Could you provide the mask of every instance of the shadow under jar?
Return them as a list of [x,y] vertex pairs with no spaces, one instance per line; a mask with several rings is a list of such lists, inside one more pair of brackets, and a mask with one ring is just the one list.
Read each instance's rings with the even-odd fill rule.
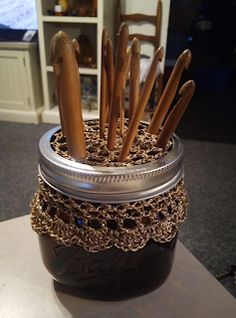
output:
[[41,139],[39,145],[39,188],[32,201],[31,220],[33,229],[38,233],[42,258],[45,266],[54,278],[58,282],[76,289],[76,294],[82,297],[97,299],[112,300],[123,299],[140,295],[155,289],[164,283],[170,273],[173,261],[179,225],[185,220],[188,201],[183,180],[183,167],[182,163],[183,149],[181,142],[176,135],[172,136],[172,146],[169,152],[159,159],[143,164],[125,167],[100,167],[81,163],[64,158],[56,153],[51,146],[51,142],[60,127],[56,127],[45,134]]

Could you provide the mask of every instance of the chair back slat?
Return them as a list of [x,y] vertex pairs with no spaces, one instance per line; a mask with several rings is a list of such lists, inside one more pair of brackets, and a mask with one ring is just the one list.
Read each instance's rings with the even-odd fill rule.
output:
[[138,14],[121,14],[120,17],[120,21],[122,22],[131,21],[129,22],[141,23],[141,22],[154,24],[155,26],[156,22],[156,16],[150,15],[141,14],[137,13]]

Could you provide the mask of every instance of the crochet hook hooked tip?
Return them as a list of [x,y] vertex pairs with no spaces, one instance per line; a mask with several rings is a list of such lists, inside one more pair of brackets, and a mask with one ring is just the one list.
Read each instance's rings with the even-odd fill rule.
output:
[[141,48],[139,39],[135,37],[132,41],[131,48],[132,55],[133,54],[140,54]]
[[80,47],[79,42],[75,39],[73,39],[72,42],[74,49],[77,53],[80,53]]
[[158,51],[159,61],[162,61],[164,57],[164,47],[162,47],[164,46],[160,47],[156,50]]
[[194,90],[195,92],[195,86],[196,88],[195,82],[192,80],[190,80],[188,81],[181,86],[178,92],[178,95],[183,96],[184,96],[193,92]]
[[191,62],[192,56],[191,51],[188,49],[185,50],[185,52],[184,50],[180,56],[180,59],[183,60],[184,60],[184,64],[186,69],[188,69],[189,66]]

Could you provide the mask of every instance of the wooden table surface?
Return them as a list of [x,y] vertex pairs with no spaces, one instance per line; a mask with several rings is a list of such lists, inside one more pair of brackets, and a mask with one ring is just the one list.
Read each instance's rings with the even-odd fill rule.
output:
[[155,291],[143,296],[124,301],[110,302],[94,301],[78,298],[62,290],[52,279],[42,264],[36,234],[31,230],[29,216],[25,216],[0,223],[0,318],[63,318],[67,317],[90,318],[139,318],[144,317],[151,318],[155,317],[168,318],[231,318],[236,317],[236,301],[224,288],[196,259],[182,244],[178,242],[173,270],[165,284]]

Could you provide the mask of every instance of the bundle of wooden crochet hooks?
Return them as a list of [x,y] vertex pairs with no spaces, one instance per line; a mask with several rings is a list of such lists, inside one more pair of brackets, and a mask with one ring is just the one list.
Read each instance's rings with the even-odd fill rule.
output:
[[[123,145],[120,150],[118,161],[122,162],[126,160],[138,132],[138,127],[141,121],[153,87],[157,74],[157,67],[164,55],[164,49],[161,47],[155,51],[146,79],[141,91],[139,82],[140,72],[140,44],[138,39],[134,38],[131,43],[131,47],[128,49],[128,38],[129,40],[128,28],[126,24],[122,24],[120,30],[118,37],[118,43],[115,60],[113,56],[113,47],[106,30],[103,31],[102,38],[101,85],[100,115],[99,126],[101,139],[105,139],[105,131],[107,131],[107,147],[111,152],[115,147],[118,129],[118,121],[120,126],[119,135],[123,137],[124,129],[124,90],[128,76],[130,73],[129,81],[130,89],[129,93],[130,97],[129,111],[129,123],[127,127],[127,132],[124,138]],[[86,157],[86,150],[80,91],[80,78],[78,69],[77,58],[79,55],[79,43],[75,40],[71,41],[66,33],[60,31],[52,37],[51,46],[52,65],[54,69],[61,121],[63,133],[66,137],[69,154],[75,158],[82,159]],[[179,91],[180,98],[171,111],[170,110],[171,104],[175,97],[183,70],[189,66],[191,59],[191,52],[188,49],[179,56],[154,113],[150,124],[147,130],[149,133],[157,135],[157,146],[165,148],[176,128],[194,93],[195,85],[193,81],[189,81],[184,84]]]
[[[107,146],[109,150],[113,150],[115,146],[115,142],[117,130],[118,115],[120,114],[120,131],[122,136],[124,123],[123,114],[124,110],[123,103],[124,86],[130,70],[130,89],[131,101],[129,111],[130,122],[128,132],[125,138],[123,147],[118,161],[124,161],[135,138],[140,120],[142,119],[144,111],[150,96],[156,77],[157,66],[164,56],[164,49],[162,48],[157,49],[155,53],[143,88],[140,95],[139,90],[140,55],[140,45],[138,39],[133,39],[131,46],[131,49],[127,49],[129,36],[128,32],[128,28],[126,24],[122,24],[119,32],[118,39],[117,53],[116,55],[114,77],[111,75],[114,82],[112,86],[108,89],[113,91],[108,93],[108,95],[112,96],[109,106],[108,137]],[[110,76],[105,71],[111,63],[107,63],[107,66],[103,66],[106,60],[107,53],[105,49],[107,41],[106,31],[103,31],[102,50],[102,57],[101,98],[100,119],[100,136],[104,137],[105,112],[107,100],[105,90],[107,79]],[[111,65],[109,68],[112,69]]]
[[[169,110],[176,93],[183,70],[189,66],[191,59],[191,53],[188,49],[181,54],[176,63],[162,95],[154,113],[153,117],[149,126],[148,131],[153,134],[157,134],[161,128],[165,118]],[[167,118],[157,144],[157,146],[161,147],[165,147],[167,143],[177,126],[193,95],[195,90],[195,85],[193,81],[189,81],[180,89],[179,93],[181,97],[176,105]],[[137,132],[137,128],[139,124],[143,111],[147,103],[147,99],[145,102],[145,105],[140,106],[142,98],[142,94],[141,96],[135,114],[129,126],[129,130],[120,153],[119,161],[124,161],[126,160],[135,137]],[[150,96],[145,85],[149,79],[148,77],[152,70],[156,67],[152,64],[149,71],[146,81],[143,88],[144,92],[148,94],[147,96]],[[155,54],[154,56],[153,62],[155,59]]]

